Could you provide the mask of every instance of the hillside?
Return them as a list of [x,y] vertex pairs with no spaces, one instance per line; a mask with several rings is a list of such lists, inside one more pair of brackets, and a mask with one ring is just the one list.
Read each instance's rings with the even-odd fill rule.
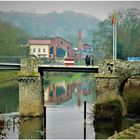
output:
[[91,43],[92,37],[92,35],[94,31],[97,27],[97,25],[100,21],[100,20],[92,16],[84,14],[72,12],[73,11],[65,11],[61,13],[54,12],[45,14],[28,13],[16,12],[12,11],[8,12],[4,12],[0,11],[0,20],[4,21],[8,21],[11,24],[22,29],[24,31],[29,34],[33,37],[43,37],[45,36],[49,38],[49,37],[60,36],[65,38],[75,44],[74,45],[76,48],[77,40],[77,33],[80,28],[82,30],[83,38],[83,42],[86,43]]

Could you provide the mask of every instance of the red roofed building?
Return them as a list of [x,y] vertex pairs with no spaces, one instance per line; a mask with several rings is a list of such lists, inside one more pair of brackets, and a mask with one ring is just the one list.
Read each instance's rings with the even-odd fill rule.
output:
[[67,56],[70,57],[74,57],[74,52],[72,48],[73,44],[70,42],[60,37],[54,37],[56,38],[51,38],[51,45],[53,49],[52,51],[53,55],[53,58],[60,57],[64,57],[67,51]]
[[44,58],[45,57],[50,58],[50,56],[55,59],[56,58],[60,57],[65,58],[63,57],[67,55],[69,57],[73,58],[74,56],[74,51],[72,47],[73,45],[72,43],[60,37],[56,37],[54,38],[53,38],[45,40],[28,40],[28,44],[30,49],[29,53],[30,55],[34,55],[38,57]]
[[51,40],[30,40],[29,39],[28,44],[37,45],[47,45],[45,44],[51,45]]
[[50,50],[51,44],[51,40],[28,40],[29,50],[29,54],[32,55],[36,55],[34,56],[43,58],[45,57],[48,58],[50,57]]

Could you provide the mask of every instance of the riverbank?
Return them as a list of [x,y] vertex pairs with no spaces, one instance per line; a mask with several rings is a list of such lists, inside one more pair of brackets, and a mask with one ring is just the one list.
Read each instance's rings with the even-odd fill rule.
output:
[[135,125],[124,130],[118,133],[115,131],[115,134],[107,139],[140,139],[140,123],[136,124]]
[[5,126],[5,121],[4,120],[0,120],[0,139],[3,139],[5,134],[3,131],[3,130]]
[[19,133],[18,135],[19,123],[19,113],[17,112],[14,112],[10,113],[6,113],[0,114],[1,129],[0,132],[0,139],[18,139],[19,135],[18,137]]
[[[123,131],[126,133],[127,133],[127,129],[125,132],[124,130],[136,124],[136,123],[140,123],[140,110],[139,112],[140,104],[140,77],[135,77],[137,78],[132,77],[134,78],[128,80],[128,81],[125,85],[123,93],[123,96],[115,95],[117,94],[113,95],[111,93],[97,97],[95,105],[95,109],[94,111],[95,115],[94,125],[97,132],[97,137],[95,138],[106,138],[108,137],[112,139],[115,137],[110,137],[106,135],[103,135],[104,134],[102,133],[107,134],[109,130],[110,132],[110,136],[112,136],[115,132],[115,134],[118,133],[118,135],[123,134]],[[121,135],[121,137],[116,137],[117,139],[130,138],[139,138],[133,134],[127,135],[124,134],[125,135]],[[99,125],[103,123],[104,121],[106,127],[108,128],[102,128],[104,127]],[[124,123],[122,120],[126,118],[127,120],[129,120]],[[111,126],[107,126],[112,122],[113,125]],[[100,134],[102,134],[102,135],[101,137]],[[124,109],[124,114],[123,112]],[[120,122],[120,127],[119,125]],[[122,126],[124,125],[125,127]]]
[[114,119],[123,117],[129,114],[135,114],[140,115],[139,109],[140,107],[140,77],[135,77],[137,78],[132,77],[134,78],[128,80],[128,81],[125,85],[124,89],[123,96],[118,95],[115,93],[113,93],[103,94],[96,98],[96,101],[94,111],[95,117],[97,120],[100,119],[102,120],[107,119],[113,120]]
[[0,82],[7,81],[14,80],[18,78],[18,71],[1,71],[0,74]]

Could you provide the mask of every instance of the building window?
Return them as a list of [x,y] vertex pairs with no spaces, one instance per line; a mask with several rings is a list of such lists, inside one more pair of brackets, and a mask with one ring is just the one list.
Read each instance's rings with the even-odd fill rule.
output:
[[34,47],[33,50],[34,54],[36,50],[35,49]]
[[44,47],[43,51],[45,54],[46,51]]
[[63,41],[61,41],[61,44],[63,44]]
[[40,52],[40,48],[38,48],[38,52]]

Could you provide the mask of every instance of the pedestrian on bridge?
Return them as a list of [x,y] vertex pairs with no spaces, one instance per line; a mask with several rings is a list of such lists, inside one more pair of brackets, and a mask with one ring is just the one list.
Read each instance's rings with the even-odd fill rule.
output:
[[85,58],[86,66],[90,65],[90,58],[87,54]]

